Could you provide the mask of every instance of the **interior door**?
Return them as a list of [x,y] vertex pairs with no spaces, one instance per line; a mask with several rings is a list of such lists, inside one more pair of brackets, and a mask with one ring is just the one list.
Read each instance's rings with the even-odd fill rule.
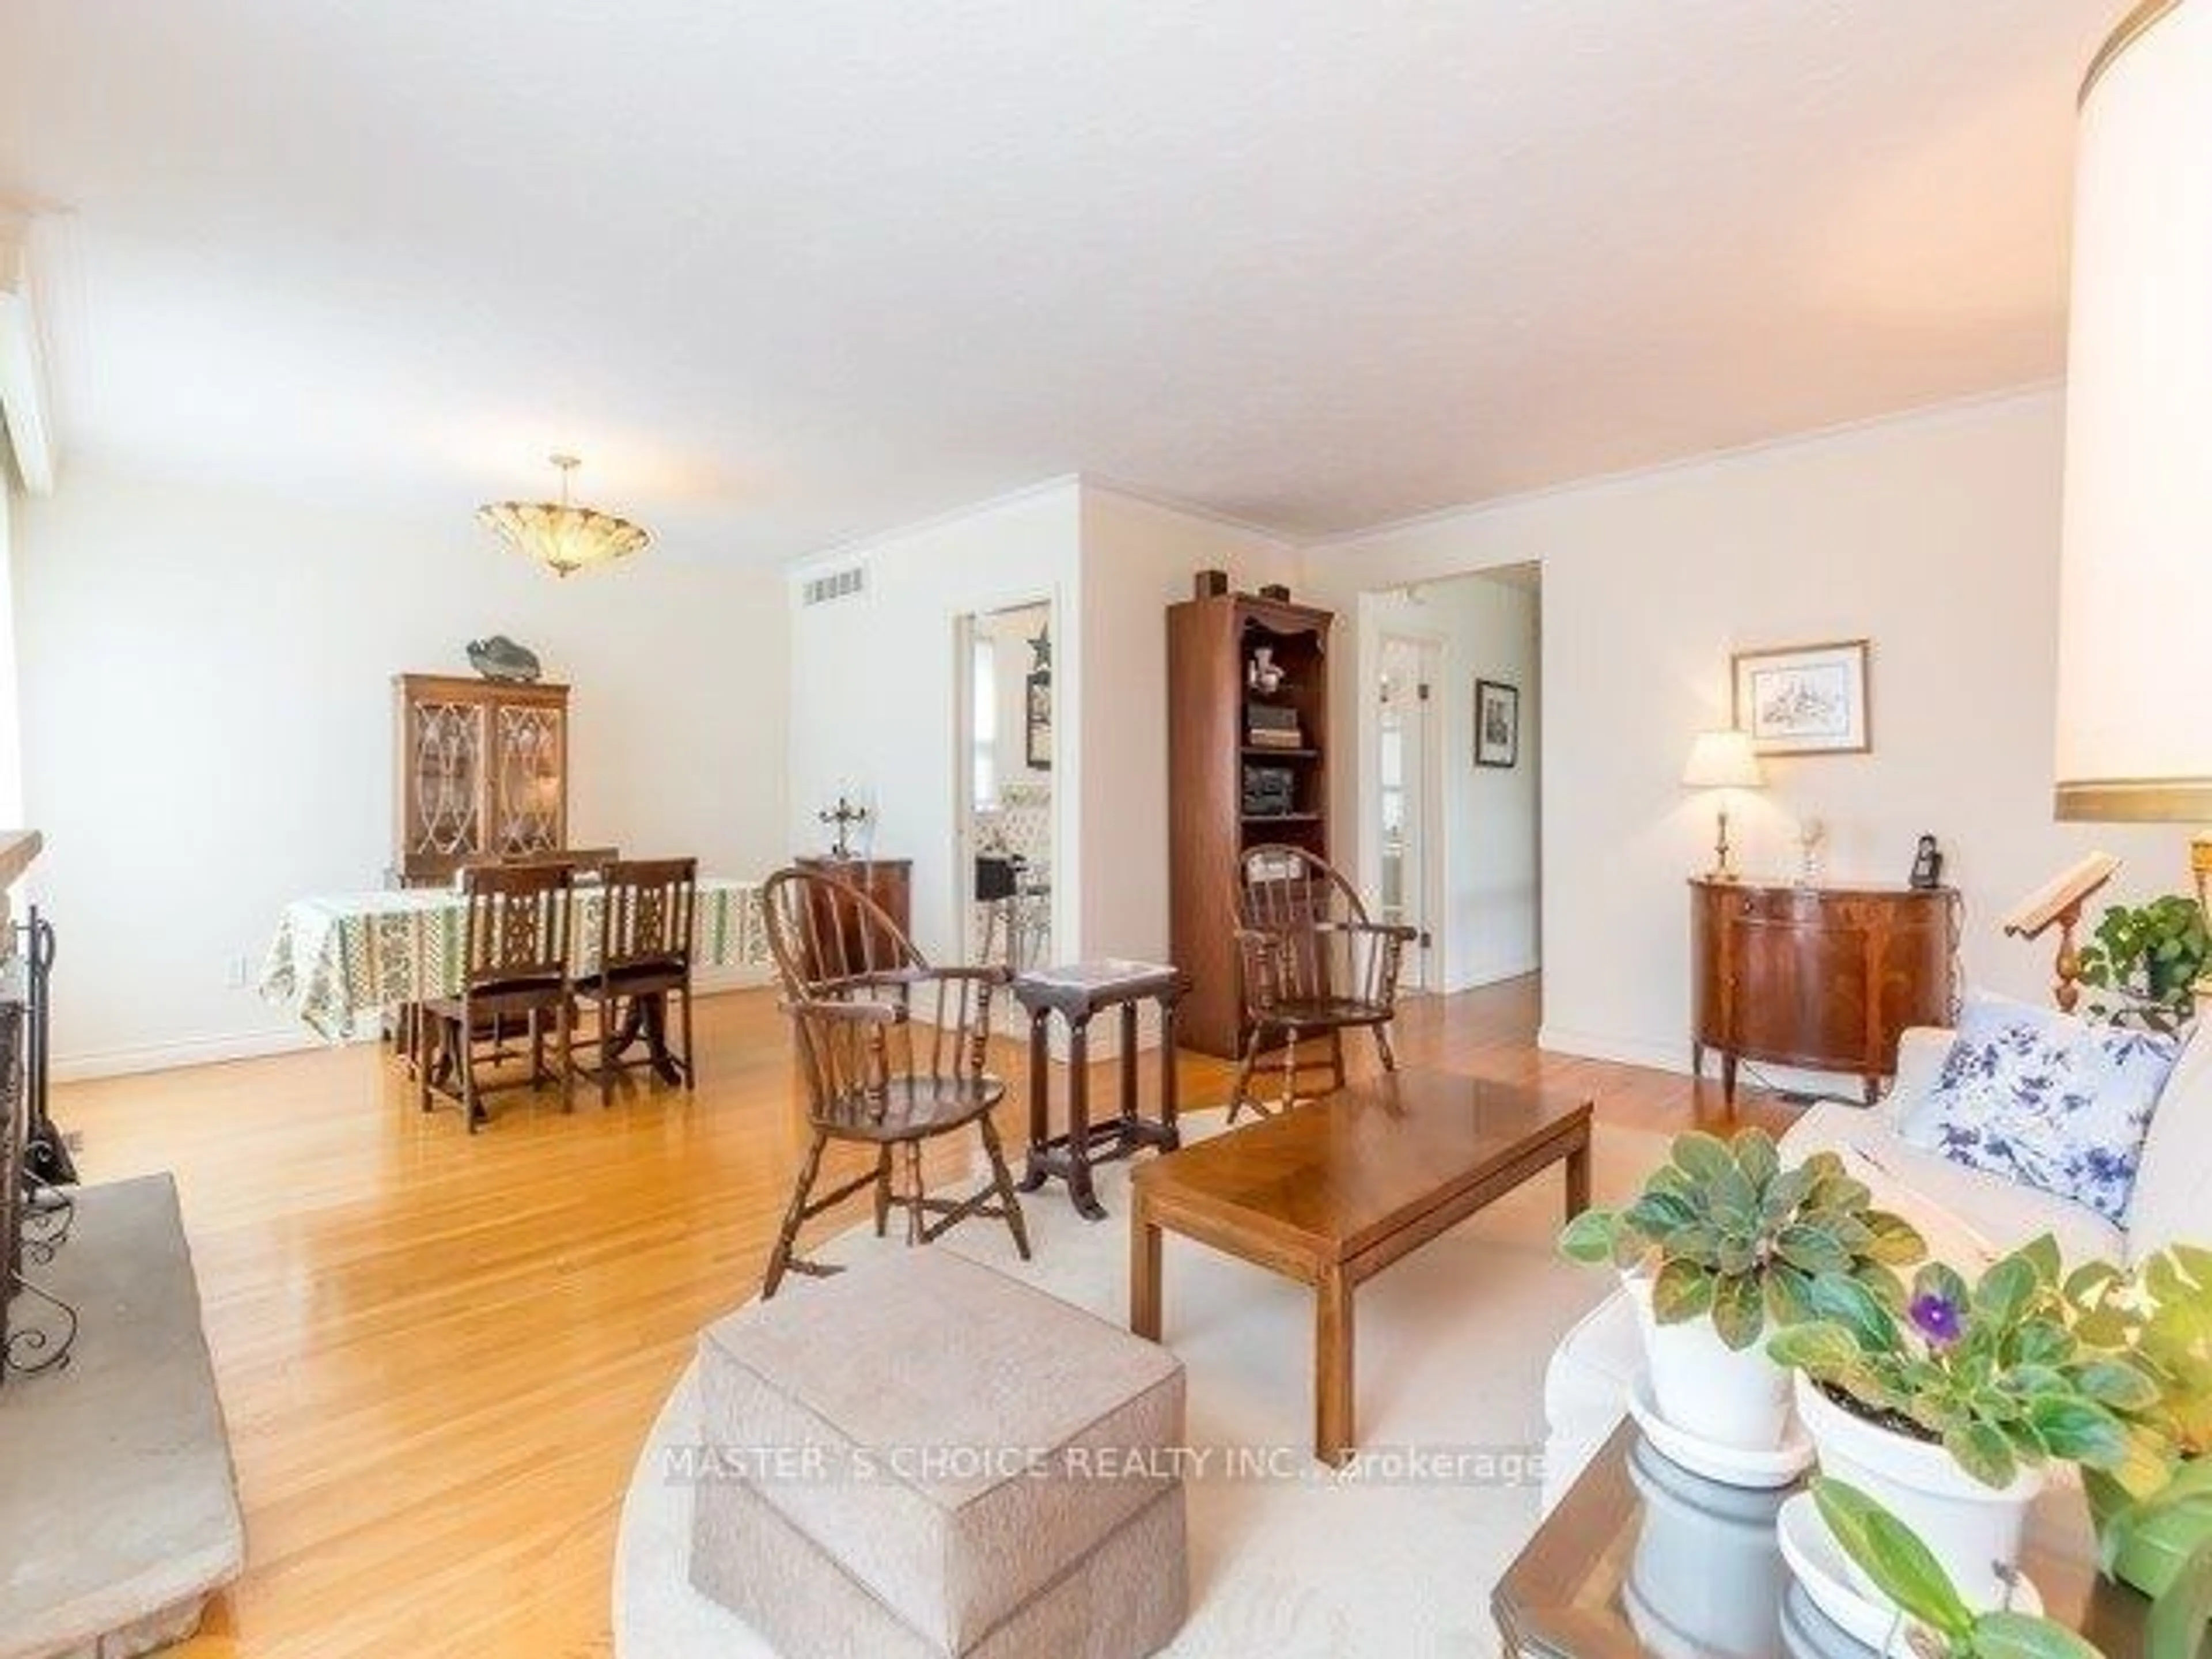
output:
[[1431,892],[1429,828],[1431,819],[1429,745],[1433,735],[1434,705],[1423,649],[1416,641],[1385,641],[1377,705],[1377,742],[1381,920],[1416,928],[1419,942],[1407,956],[1407,981],[1425,989],[1434,986],[1431,914],[1436,896]]

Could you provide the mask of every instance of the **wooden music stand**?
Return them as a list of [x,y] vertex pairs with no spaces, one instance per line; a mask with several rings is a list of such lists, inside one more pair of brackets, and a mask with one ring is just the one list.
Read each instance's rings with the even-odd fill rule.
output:
[[2081,963],[2076,935],[2082,909],[2088,900],[2107,885],[2119,868],[2119,860],[2100,852],[2083,858],[2021,902],[2006,918],[2002,927],[2007,936],[2036,939],[2055,925],[2061,930],[2054,966],[2054,1000],[2063,1012],[2073,1013],[2080,1000]]

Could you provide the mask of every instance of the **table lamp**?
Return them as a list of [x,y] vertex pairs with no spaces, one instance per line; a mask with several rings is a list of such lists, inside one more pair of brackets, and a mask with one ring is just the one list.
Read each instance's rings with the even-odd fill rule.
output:
[[1729,864],[1729,790],[1763,787],[1765,778],[1747,733],[1731,729],[1701,732],[1695,738],[1680,779],[1684,787],[1719,791],[1715,864],[1709,878],[1718,882],[1735,879]]
[[2164,822],[2199,825],[2191,862],[2201,902],[2212,873],[2212,712],[2204,670],[2207,623],[2212,623],[2212,471],[2203,453],[2205,411],[2212,406],[2212,196],[2175,159],[2212,150],[2212,0],[2153,0],[2130,15],[2090,67],[2080,101],[2069,337],[2056,761],[2056,810],[2059,820]]

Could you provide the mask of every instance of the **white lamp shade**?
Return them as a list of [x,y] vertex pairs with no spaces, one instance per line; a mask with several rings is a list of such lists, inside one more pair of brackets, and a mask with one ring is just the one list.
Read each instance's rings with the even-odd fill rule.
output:
[[2061,819],[2212,820],[2212,686],[2208,686],[2207,629],[2212,627],[2212,222],[2205,162],[2212,155],[2212,0],[2153,0],[2129,18],[2090,73],[2080,118],[2069,372],[2056,772]]
[[1735,729],[1703,732],[1695,738],[1680,780],[1684,787],[1697,788],[1726,787],[1758,788],[1765,782],[1759,762],[1747,734]]

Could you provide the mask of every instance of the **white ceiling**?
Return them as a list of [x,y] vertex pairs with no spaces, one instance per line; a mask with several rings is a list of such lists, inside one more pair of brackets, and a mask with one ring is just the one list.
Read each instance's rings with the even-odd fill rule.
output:
[[780,559],[1077,471],[1306,537],[2051,377],[2060,372],[2073,92],[2124,0],[0,0],[0,191],[63,210],[44,234],[64,449],[155,471],[322,491],[340,501],[450,509],[546,484],[545,451],[580,447],[584,496],[648,522],[674,552]]

